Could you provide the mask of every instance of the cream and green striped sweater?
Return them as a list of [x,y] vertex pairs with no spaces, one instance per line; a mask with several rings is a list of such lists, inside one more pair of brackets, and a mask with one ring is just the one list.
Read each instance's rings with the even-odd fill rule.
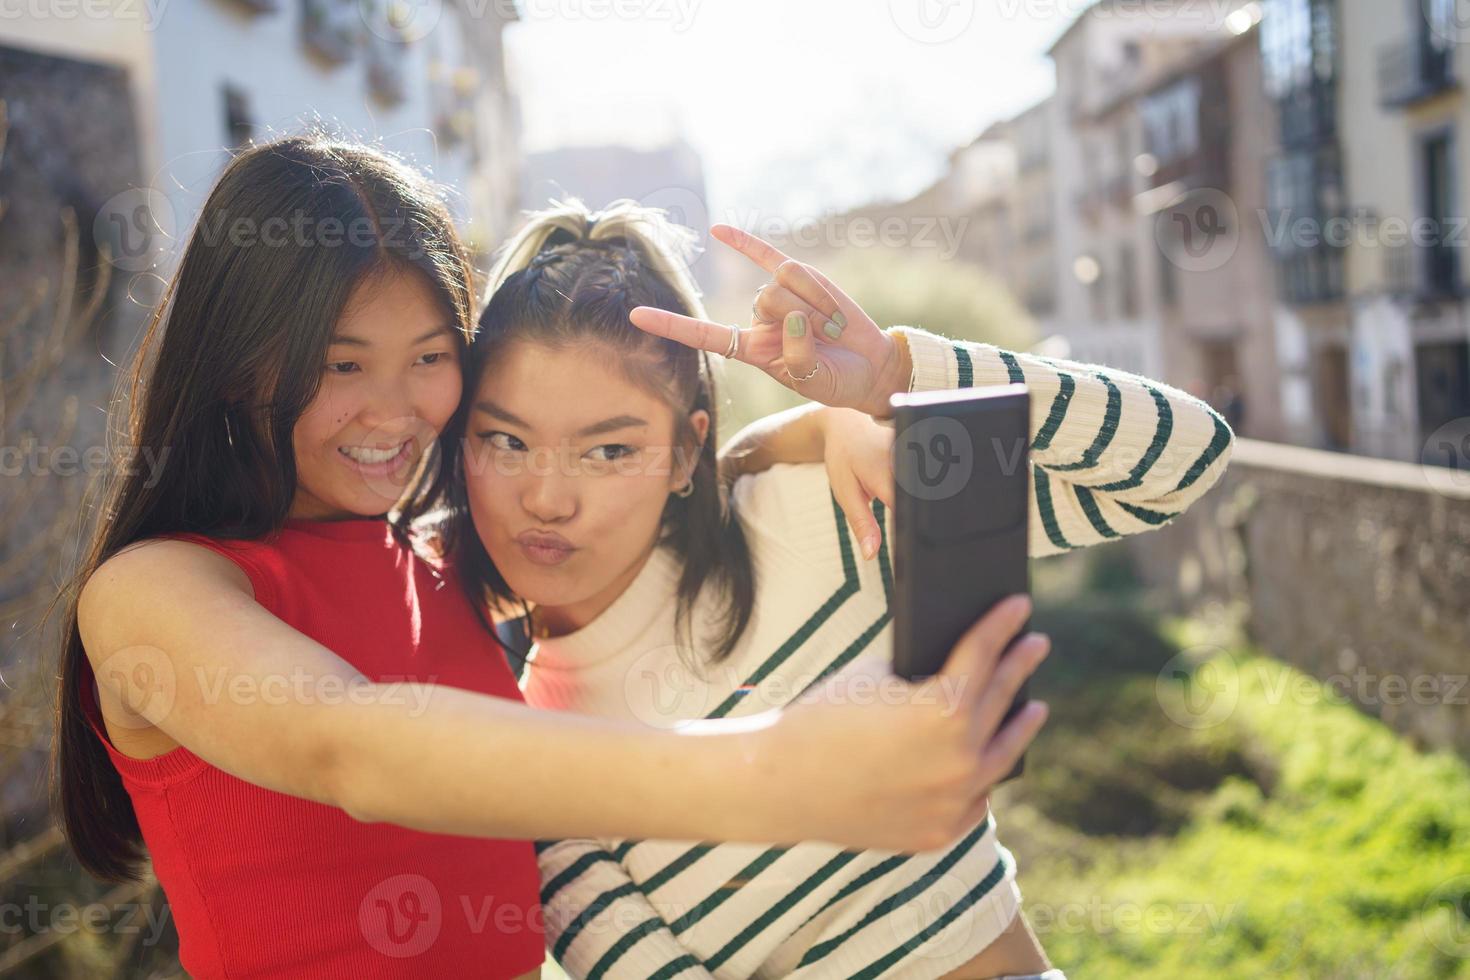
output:
[[[914,855],[844,849],[816,842],[784,847],[647,840],[564,840],[539,843],[548,943],[555,958],[575,977],[645,978],[748,977],[939,977],[972,958],[993,941],[1015,915],[1020,899],[1012,856],[997,840],[994,814],[945,849]],[[533,651],[522,685],[529,704],[669,726],[687,718],[741,716],[786,703],[811,684],[869,651],[891,656],[892,573],[886,533],[876,562],[863,562],[819,464],[779,466],[738,480],[732,498],[749,540],[758,581],[753,621],[727,661],[690,670],[676,648],[673,606],[679,563],[665,548],[656,550],[628,589],[596,620],[573,634],[541,642]],[[910,344],[915,391],[1025,381],[1033,396],[1032,555],[1050,554],[1161,526],[1213,485],[1227,462],[1232,435],[1222,418],[1202,402],[1174,388],[1109,369],[951,341],[912,328],[896,328]],[[702,599],[695,612],[696,635],[710,608]]]

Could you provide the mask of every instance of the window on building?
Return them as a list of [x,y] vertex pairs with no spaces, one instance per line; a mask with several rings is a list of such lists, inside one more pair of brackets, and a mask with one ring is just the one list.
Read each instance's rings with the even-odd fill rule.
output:
[[[1122,318],[1133,319],[1139,315],[1139,299],[1136,286],[1136,253],[1133,245],[1123,245],[1119,254],[1118,283],[1119,311]],[[1165,263],[1169,264],[1166,257]]]
[[1143,100],[1141,108],[1147,151],[1162,165],[1190,156],[1198,151],[1200,140],[1199,120],[1200,116],[1201,84],[1199,77],[1191,76],[1175,83]]
[[248,95],[240,88],[227,83],[223,86],[224,120],[227,146],[237,148],[245,146],[254,136],[255,124]]
[[1419,345],[1415,350],[1416,385],[1421,443],[1424,447],[1422,458],[1424,462],[1438,465],[1470,469],[1470,459],[1465,454],[1464,448],[1452,440],[1430,438],[1438,428],[1450,422],[1470,415],[1470,344],[1463,340]]
[[1336,12],[1337,0],[1267,0],[1268,6],[1262,23],[1260,43],[1266,92],[1278,105],[1280,139],[1284,145],[1304,145],[1335,137],[1336,128],[1336,94],[1338,47]]
[[302,36],[309,49],[330,63],[341,63],[352,57],[361,24],[359,6],[351,0],[302,0]]
[[1458,0],[1422,0],[1422,16],[1419,21],[1420,43],[1426,50],[1441,53],[1453,50],[1455,39],[1459,37],[1463,26],[1457,15]]
[[1397,422],[1402,418],[1401,403],[1402,395],[1401,391],[1405,377],[1404,364],[1401,360],[1395,359],[1387,364],[1383,371],[1383,381],[1384,415],[1392,424]]
[[1330,240],[1326,233],[1329,221],[1343,214],[1340,155],[1335,142],[1282,153],[1267,163],[1268,236],[1278,265],[1278,278],[1283,298],[1295,304],[1340,298],[1344,285],[1344,242]]
[[1312,66],[1311,0],[1269,0],[1260,30],[1260,40],[1264,75],[1267,94],[1273,98],[1279,98],[1309,83]]
[[1453,295],[1458,292],[1459,282],[1458,255],[1450,233],[1454,226],[1454,166],[1451,134],[1441,131],[1422,140],[1422,196],[1424,215],[1433,222],[1436,231],[1424,249],[1426,284],[1432,293]]
[[1158,264],[1160,296],[1161,302],[1167,306],[1178,305],[1178,291],[1177,268],[1166,253]]

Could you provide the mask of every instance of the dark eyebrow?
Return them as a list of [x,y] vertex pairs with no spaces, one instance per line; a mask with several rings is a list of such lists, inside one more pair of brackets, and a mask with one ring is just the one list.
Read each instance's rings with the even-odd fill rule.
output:
[[[607,419],[581,429],[575,435],[579,437],[588,437],[634,427],[647,427],[649,423],[645,420],[631,415],[619,415]],[[488,400],[481,400],[475,404],[475,409],[494,418],[530,430],[534,429],[531,425],[493,402]]]
[[647,421],[640,418],[628,415],[621,415],[607,419],[584,428],[576,434],[581,437],[594,436],[630,428],[647,427]]
[[[435,339],[440,336],[454,333],[447,324],[440,324],[413,340],[410,344],[415,346]],[[369,342],[361,338],[344,334],[334,334],[329,343],[339,345],[365,347],[370,346]]]

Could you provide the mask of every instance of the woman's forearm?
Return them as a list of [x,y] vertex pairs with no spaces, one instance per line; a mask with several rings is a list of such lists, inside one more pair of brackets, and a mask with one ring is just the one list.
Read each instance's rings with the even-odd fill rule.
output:
[[563,712],[552,712],[449,687],[409,684],[381,686],[358,697],[333,727],[339,740],[333,754],[333,795],[341,807],[360,821],[389,822],[429,832],[510,838],[567,837],[772,840],[792,837],[797,816],[786,812],[778,818],[784,834],[774,833],[778,817],[762,802],[771,798],[771,779],[761,734],[775,716],[768,714],[677,733]]
[[721,474],[729,483],[742,475],[763,471],[778,463],[805,463],[822,461],[825,445],[822,429],[823,413],[829,410],[817,403],[809,403],[761,418],[740,430],[720,451]]
[[1023,598],[1000,605],[959,642],[945,667],[946,681],[977,677],[948,702],[927,689],[939,679],[909,686],[882,669],[884,679],[898,685],[897,699],[846,698],[823,704],[824,686],[813,703],[691,723],[674,731],[531,708],[517,701],[432,684],[375,682],[334,652],[288,626],[254,600],[248,578],[232,561],[195,543],[161,539],[119,552],[89,577],[78,603],[78,624],[109,728],[155,732],[154,749],[166,738],[209,764],[257,786],[333,806],[365,821],[388,821],[424,831],[511,838],[626,837],[782,842],[825,839],[848,847],[923,850],[941,846],[970,823],[975,800],[1012,766],[1045,717],[1044,709],[1024,712],[996,736],[999,704],[1008,703],[1045,651],[996,662],[1030,610]]

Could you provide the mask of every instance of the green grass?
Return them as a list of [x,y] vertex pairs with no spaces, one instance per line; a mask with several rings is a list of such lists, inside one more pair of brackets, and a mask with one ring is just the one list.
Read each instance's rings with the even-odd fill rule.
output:
[[1052,634],[1054,648],[1032,690],[1051,704],[1052,718],[1028,754],[1026,776],[993,795],[1000,839],[1016,853],[1025,908],[1052,960],[1076,977],[1142,979],[1191,977],[1470,978],[1470,769],[1455,755],[1425,752],[1352,706],[1332,703],[1315,680],[1233,638],[1233,631],[1147,615],[1142,595],[1092,587],[1058,605],[1039,604],[1034,626]]

